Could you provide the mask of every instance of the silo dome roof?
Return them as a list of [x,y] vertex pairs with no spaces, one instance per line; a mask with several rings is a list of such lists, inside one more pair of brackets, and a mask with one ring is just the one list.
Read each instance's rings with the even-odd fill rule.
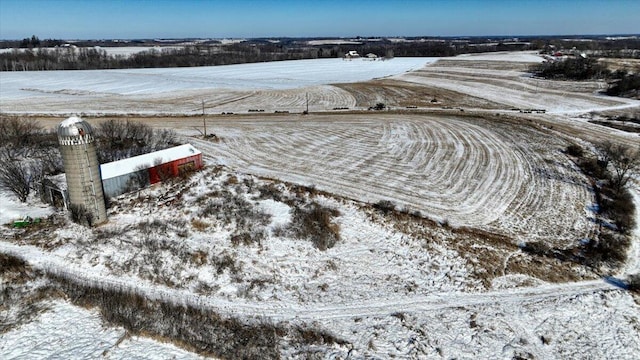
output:
[[83,135],[92,134],[93,130],[89,123],[76,116],[72,116],[65,120],[60,123],[58,127],[57,133],[59,137],[69,137]]

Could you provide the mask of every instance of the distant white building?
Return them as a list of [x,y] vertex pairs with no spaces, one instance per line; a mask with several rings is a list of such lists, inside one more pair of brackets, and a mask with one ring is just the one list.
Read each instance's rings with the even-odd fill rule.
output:
[[360,58],[360,55],[354,50],[350,50],[352,51],[348,51],[346,55],[345,53],[345,58],[349,59],[356,58]]

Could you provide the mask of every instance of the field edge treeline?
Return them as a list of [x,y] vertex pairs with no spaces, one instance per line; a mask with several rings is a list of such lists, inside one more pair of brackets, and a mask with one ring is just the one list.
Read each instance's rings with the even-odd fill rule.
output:
[[[53,39],[41,40],[34,36],[21,40],[0,40],[0,48],[11,49],[0,53],[0,71],[80,70],[173,67],[194,67],[275,61],[342,57],[350,51],[356,51],[361,55],[374,54],[381,58],[402,57],[445,57],[468,53],[492,52],[499,51],[544,50],[551,48],[562,48],[593,52],[603,57],[640,57],[640,52],[626,50],[640,48],[640,39],[611,40],[606,38],[596,39],[588,43],[566,39],[558,39],[543,37],[494,39],[483,37],[467,37],[461,38],[435,37],[391,39],[385,38],[359,38],[335,42],[320,40],[316,43],[310,38],[245,39],[230,43],[223,43],[217,40],[206,40],[189,42],[179,41],[172,42],[151,40],[116,41],[112,40],[90,41],[75,41],[71,43]],[[129,55],[111,55],[104,49],[121,46],[133,47],[142,46],[152,48]]]

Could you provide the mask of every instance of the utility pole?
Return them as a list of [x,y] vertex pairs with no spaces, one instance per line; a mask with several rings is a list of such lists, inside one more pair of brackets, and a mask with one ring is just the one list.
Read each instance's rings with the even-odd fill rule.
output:
[[306,97],[306,112],[304,113],[308,114],[309,112],[309,98],[308,93],[309,92],[305,93]]
[[204,136],[206,139],[207,135],[206,125],[205,108],[205,103],[203,99],[202,101],[202,114],[203,120]]

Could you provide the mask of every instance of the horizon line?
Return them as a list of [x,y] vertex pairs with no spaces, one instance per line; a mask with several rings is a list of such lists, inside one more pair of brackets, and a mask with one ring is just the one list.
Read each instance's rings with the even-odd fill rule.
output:
[[[510,34],[454,35],[396,35],[374,36],[363,36],[359,35],[353,36],[283,36],[235,37],[230,36],[226,37],[136,37],[126,38],[120,37],[80,38],[41,38],[35,34],[30,35],[35,36],[40,40],[77,40],[81,41],[114,40],[208,40],[231,39],[319,39],[328,40],[351,39],[349,40],[359,39],[363,40],[372,39],[407,38],[438,38],[445,39],[468,38],[486,38],[509,37],[528,37],[543,38],[566,37],[592,37],[615,36],[633,36],[640,37],[640,33],[603,33],[597,34],[594,33],[590,34],[553,34],[549,35],[535,34]],[[0,39],[0,41],[18,41],[29,38],[31,36],[22,38],[10,38]]]

